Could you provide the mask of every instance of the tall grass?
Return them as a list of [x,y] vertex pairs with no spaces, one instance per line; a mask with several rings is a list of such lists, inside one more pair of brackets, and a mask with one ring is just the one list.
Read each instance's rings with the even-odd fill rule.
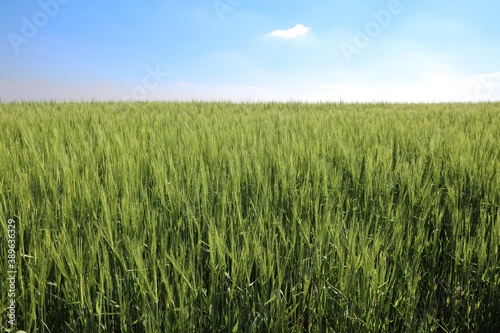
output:
[[[17,220],[17,296],[19,329],[31,332],[500,332],[500,104],[437,104],[431,105],[270,103],[266,104],[192,103],[27,103],[0,104],[0,210],[2,234],[7,235],[7,218]],[[5,281],[7,245],[1,245],[0,280]],[[7,296],[2,289],[0,314],[6,327]]]

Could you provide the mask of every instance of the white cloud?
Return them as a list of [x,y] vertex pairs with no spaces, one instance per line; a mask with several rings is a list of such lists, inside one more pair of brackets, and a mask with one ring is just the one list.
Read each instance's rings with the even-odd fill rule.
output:
[[287,30],[278,30],[274,31],[269,35],[288,39],[290,39],[307,34],[311,29],[311,27],[307,27],[302,24],[298,24],[294,26],[294,27]]

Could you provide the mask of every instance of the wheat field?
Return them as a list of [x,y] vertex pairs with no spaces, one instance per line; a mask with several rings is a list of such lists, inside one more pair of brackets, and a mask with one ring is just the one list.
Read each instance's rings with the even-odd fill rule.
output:
[[[6,282],[8,219],[16,222],[16,329],[33,332],[500,332],[500,104],[338,104],[193,102],[111,102],[75,103],[29,102],[0,104],[0,150],[1,282]],[[10,328],[6,319],[9,297],[2,287],[0,315],[3,329]]]

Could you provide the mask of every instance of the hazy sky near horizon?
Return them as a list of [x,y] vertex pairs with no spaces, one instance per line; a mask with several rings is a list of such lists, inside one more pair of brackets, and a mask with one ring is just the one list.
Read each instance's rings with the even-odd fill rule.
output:
[[273,0],[152,0],[148,1],[46,0],[35,1],[3,0],[0,4],[0,95],[1,100],[151,100],[316,101],[402,102],[485,101],[500,100],[500,2],[496,0],[445,0],[441,1],[419,0],[348,1],[344,0]]

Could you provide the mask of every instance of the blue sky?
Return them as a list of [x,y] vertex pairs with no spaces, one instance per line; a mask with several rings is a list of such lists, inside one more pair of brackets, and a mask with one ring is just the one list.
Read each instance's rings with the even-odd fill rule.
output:
[[152,0],[148,1],[46,0],[35,1],[1,0],[0,7],[0,94],[1,100],[167,100],[298,101],[420,102],[500,100],[500,2],[496,0],[445,0],[441,1],[413,0],[356,1],[254,0]]

